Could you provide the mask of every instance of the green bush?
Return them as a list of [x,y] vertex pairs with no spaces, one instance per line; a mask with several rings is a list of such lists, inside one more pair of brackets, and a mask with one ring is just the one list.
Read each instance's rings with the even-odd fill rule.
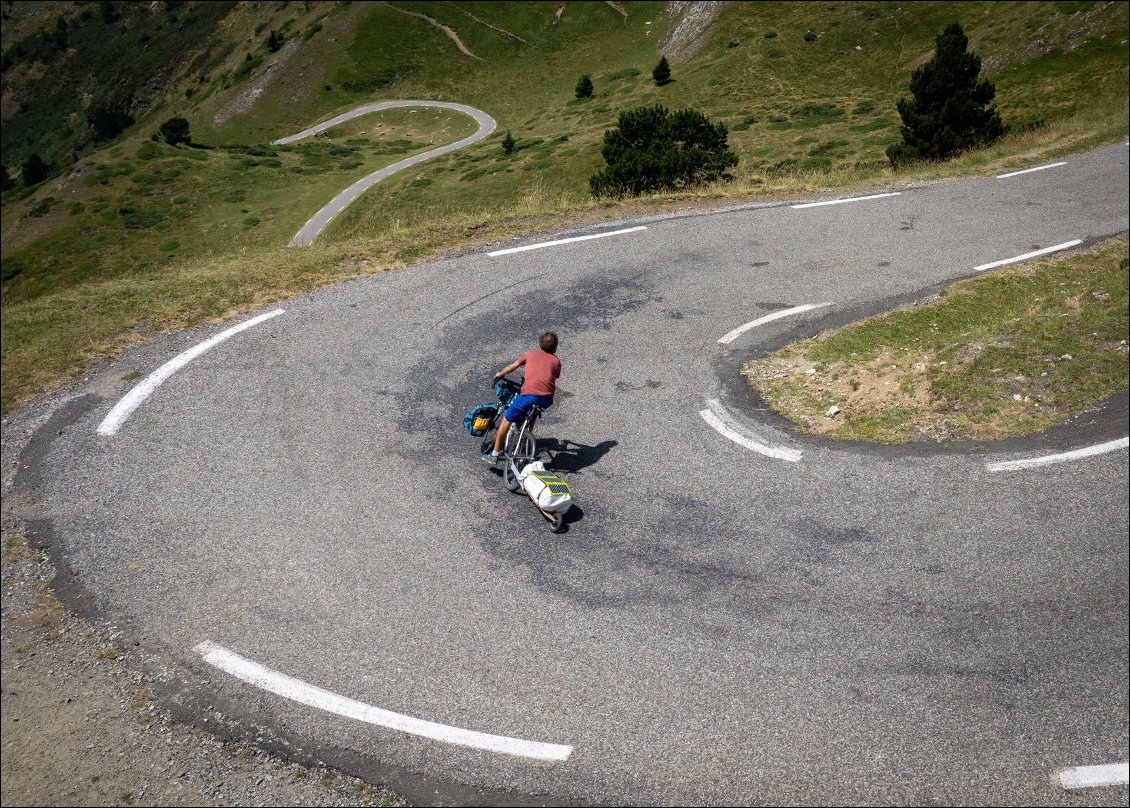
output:
[[632,196],[728,178],[728,170],[738,164],[738,157],[728,148],[726,125],[712,123],[701,113],[688,109],[671,113],[663,106],[637,108],[621,113],[616,128],[605,133],[602,152],[607,167],[590,178],[590,190],[594,196]]
[[159,130],[161,137],[170,145],[177,145],[181,143],[190,143],[191,141],[189,122],[185,118],[177,116],[169,119],[160,125]]
[[594,86],[590,76],[584,73],[579,80],[575,88],[575,97],[579,99],[592,97],[594,90]]

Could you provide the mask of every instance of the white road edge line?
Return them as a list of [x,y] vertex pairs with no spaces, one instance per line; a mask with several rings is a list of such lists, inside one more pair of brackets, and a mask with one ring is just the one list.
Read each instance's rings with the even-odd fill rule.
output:
[[802,451],[767,444],[738,432],[729,422],[729,416],[723,405],[716,399],[706,400],[707,408],[699,412],[700,416],[714,429],[725,437],[749,449],[772,458],[793,462],[799,462],[803,455]]
[[728,344],[745,332],[757,326],[782,318],[814,309],[834,305],[830,302],[814,304],[806,304],[774,312],[738,327],[732,330],[717,341],[722,344]]
[[505,249],[490,252],[487,256],[494,257],[565,244],[569,243],[602,238],[634,232],[649,229],[645,226],[638,226],[625,229],[562,239]]
[[478,732],[431,722],[382,709],[344,697],[265,667],[211,642],[202,642],[195,649],[207,663],[250,684],[296,702],[360,721],[439,741],[515,756],[553,761],[566,761],[574,750],[572,746],[535,742]]
[[279,315],[283,314],[286,310],[278,309],[255,317],[220,333],[180,354],[157,369],[140,382],[116,404],[97,429],[97,434],[114,435],[125,421],[149,395],[175,372],[219,343],[240,332]]
[[1130,447],[1130,436],[1063,453],[1032,458],[986,464],[987,470],[992,472],[1017,470],[1048,465],[1065,462],[1110,452]]
[[903,192],[889,192],[880,194],[851,198],[845,198],[825,201],[791,205],[790,207],[794,209],[801,209],[840,204],[889,197],[900,195]]
[[1065,161],[1011,172],[995,176],[997,179],[1001,179],[1044,170],[1065,165],[1068,163]]
[[1082,243],[1082,240],[1078,239],[1010,258],[973,267],[975,271],[982,271],[1005,265],[1015,263],[1073,247]]
[[1067,768],[1056,773],[1055,778],[1064,789],[1076,789],[1107,786],[1126,785],[1130,780],[1130,762],[1123,763]]

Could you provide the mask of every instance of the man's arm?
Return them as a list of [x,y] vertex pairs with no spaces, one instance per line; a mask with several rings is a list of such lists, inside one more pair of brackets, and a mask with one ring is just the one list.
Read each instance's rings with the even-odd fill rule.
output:
[[503,376],[519,368],[524,363],[522,358],[519,359],[510,364],[494,375],[494,379],[497,380]]

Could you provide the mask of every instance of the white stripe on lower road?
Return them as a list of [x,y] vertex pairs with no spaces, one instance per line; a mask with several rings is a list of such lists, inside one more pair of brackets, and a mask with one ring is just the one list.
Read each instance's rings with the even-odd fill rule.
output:
[[814,309],[834,304],[827,302],[818,304],[806,304],[774,312],[738,327],[729,332],[718,340],[719,343],[728,344],[746,331],[760,325],[782,318]]
[[700,416],[713,428],[725,437],[744,447],[772,458],[793,462],[798,462],[802,457],[802,451],[771,445],[762,441],[753,436],[742,433],[719,401],[711,398],[706,403],[708,408],[699,412]]
[[1058,162],[1056,163],[1015,171],[995,176],[999,179],[1007,178],[1023,174],[1040,171],[1068,164],[1065,162]]
[[631,228],[563,239],[499,250],[488,253],[488,256],[492,257],[538,249],[570,243],[602,238],[634,232],[649,229],[645,226],[637,226]]
[[890,192],[866,196],[851,198],[846,198],[817,202],[791,205],[790,207],[797,209],[811,208],[815,207],[840,204],[889,197],[901,195],[901,192]]
[[175,357],[150,374],[133,388],[126,396],[121,399],[103,420],[97,430],[97,434],[114,435],[125,421],[150,394],[175,372],[219,343],[240,332],[279,315],[284,314],[284,310],[278,309],[255,317],[216,335]]
[[975,271],[982,271],[1005,265],[1019,262],[1069,248],[1081,244],[1082,240],[1077,239],[1050,247],[1002,260],[973,267]]
[[352,719],[439,741],[515,756],[554,761],[566,761],[574,750],[572,746],[535,742],[478,732],[431,722],[382,709],[347,698],[267,668],[213,643],[204,641],[195,649],[206,662],[248,683],[293,701]]
[[990,463],[986,464],[986,468],[990,471],[1009,471],[1042,466],[1065,462],[1110,452],[1130,447],[1130,437],[1119,439],[1063,453],[1013,461]]
[[1056,777],[1064,789],[1075,789],[1110,786],[1127,785],[1130,781],[1130,763],[1124,763],[1068,768],[1057,772]]

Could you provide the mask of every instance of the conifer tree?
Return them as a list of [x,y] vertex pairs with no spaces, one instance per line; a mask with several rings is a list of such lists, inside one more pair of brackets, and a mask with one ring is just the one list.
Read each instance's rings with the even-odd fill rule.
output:
[[575,88],[575,97],[578,99],[592,97],[594,90],[594,86],[590,76],[587,74],[582,75]]
[[49,173],[49,167],[38,154],[32,153],[22,164],[22,169],[21,174],[22,182],[25,187],[29,187],[45,180]]
[[662,86],[670,82],[671,72],[669,64],[665,56],[661,56],[659,63],[654,68],[652,73],[656,86]]
[[508,129],[502,142],[503,151],[506,156],[511,155],[515,150],[516,146],[516,142],[509,130]]
[[899,98],[897,106],[903,124],[901,128],[903,143],[888,147],[887,154],[893,165],[916,159],[943,160],[965,149],[990,143],[1003,136],[1004,128],[999,113],[990,103],[995,96],[995,86],[985,78],[979,78],[981,59],[968,50],[968,40],[959,24],[954,22],[936,37],[936,52],[932,59],[912,72],[910,84],[911,98]]

